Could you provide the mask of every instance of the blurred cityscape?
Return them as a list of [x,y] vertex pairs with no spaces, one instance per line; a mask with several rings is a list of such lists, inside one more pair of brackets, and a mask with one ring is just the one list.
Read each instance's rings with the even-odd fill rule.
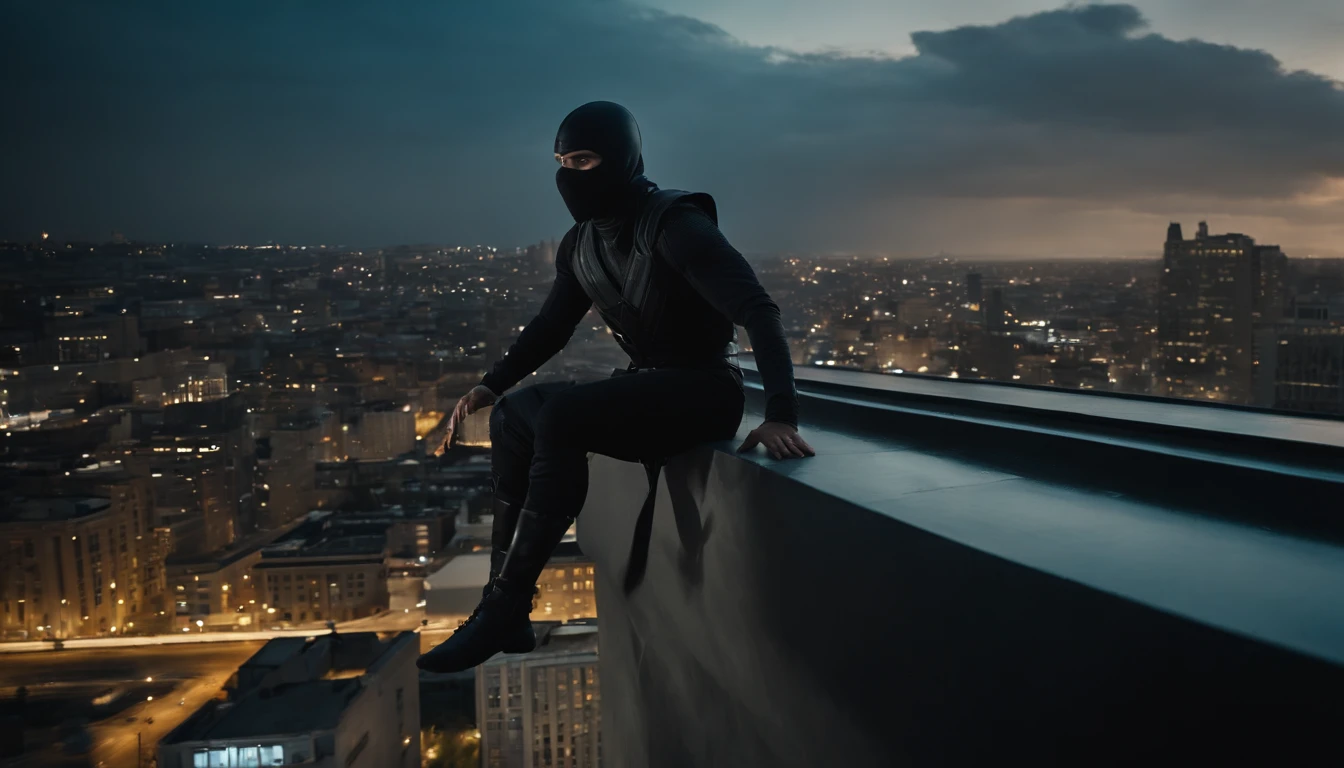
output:
[[[368,749],[378,765],[597,766],[602,754],[594,566],[569,539],[544,574],[534,612],[543,646],[526,657],[500,657],[466,676],[419,676],[412,662],[470,613],[487,578],[491,516],[488,409],[469,418],[454,449],[436,458],[448,412],[534,316],[554,274],[555,242],[520,248],[408,246],[364,251],[331,246],[203,246],[131,242],[118,235],[105,243],[61,242],[44,234],[32,242],[0,244],[0,576],[0,650],[8,654],[0,678],[0,759],[4,765],[200,766],[347,765]],[[1344,416],[1344,260],[1296,258],[1243,234],[1213,234],[1200,222],[1188,239],[1179,223],[1153,236],[1154,260],[1037,262],[784,255],[753,258],[758,274],[782,309],[795,364],[1164,397]],[[535,380],[600,378],[628,361],[591,313],[567,348],[535,374]]]

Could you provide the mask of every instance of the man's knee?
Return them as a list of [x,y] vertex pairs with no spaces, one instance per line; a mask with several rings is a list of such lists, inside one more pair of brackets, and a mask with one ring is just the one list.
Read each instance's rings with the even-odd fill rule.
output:
[[581,442],[580,438],[584,425],[584,415],[575,399],[567,393],[561,393],[549,399],[538,413],[535,426],[535,440],[538,447],[544,446],[549,452],[571,446],[577,447]]
[[488,420],[490,437],[493,444],[501,441],[503,433],[503,428],[506,418],[506,414],[509,407],[509,397],[503,397],[496,402],[493,406]]

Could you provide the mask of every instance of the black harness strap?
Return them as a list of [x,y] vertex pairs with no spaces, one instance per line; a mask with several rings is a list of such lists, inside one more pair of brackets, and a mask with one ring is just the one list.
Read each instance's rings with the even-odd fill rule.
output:
[[614,312],[619,305],[622,297],[616,285],[600,264],[594,263],[599,257],[597,248],[593,240],[595,236],[591,223],[586,223],[579,228],[576,257],[573,261],[576,275],[580,283],[599,310],[605,314]]
[[649,485],[649,489],[637,518],[624,581],[624,593],[628,595],[639,586],[645,575],[650,547],[654,512],[659,476],[665,461],[660,458],[643,461]]
[[[644,307],[651,290],[656,241],[662,217],[671,207],[683,201],[696,204],[717,222],[717,209],[712,197],[706,194],[667,189],[654,191],[642,204],[635,229],[632,251],[621,273],[620,267],[605,258],[606,252],[599,244],[593,222],[585,222],[579,227],[575,261],[575,271],[580,283],[601,313],[615,316],[622,305],[629,307],[637,316]],[[634,329],[621,329],[629,333]]]

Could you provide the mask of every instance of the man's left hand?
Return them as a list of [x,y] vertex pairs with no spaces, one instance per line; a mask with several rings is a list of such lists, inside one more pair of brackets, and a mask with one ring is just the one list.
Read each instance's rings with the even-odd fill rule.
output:
[[759,444],[764,446],[774,459],[793,458],[801,458],[815,455],[814,449],[800,436],[795,428],[785,423],[767,421],[748,434],[738,451],[743,452],[750,450]]

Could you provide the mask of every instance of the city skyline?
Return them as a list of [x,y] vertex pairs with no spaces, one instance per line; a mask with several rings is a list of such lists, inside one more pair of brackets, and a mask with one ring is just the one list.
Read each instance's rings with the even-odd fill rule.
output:
[[[1344,255],[1344,94],[1335,71],[1289,71],[1325,59],[1283,46],[1224,24],[1192,39],[1191,13],[1163,13],[1161,4],[986,8],[964,3],[940,17],[879,18],[867,26],[903,42],[879,57],[843,47],[862,44],[836,31],[836,53],[796,53],[787,35],[773,37],[726,15],[716,27],[692,4],[683,15],[622,2],[583,2],[564,9],[520,0],[479,9],[415,3],[395,21],[363,14],[354,4],[336,4],[320,18],[245,4],[223,16],[197,9],[164,16],[141,4],[87,8],[73,20],[46,6],[22,9],[7,44],[18,56],[8,100],[27,105],[26,118],[5,127],[8,143],[26,147],[9,176],[0,237],[22,239],[44,230],[77,240],[119,231],[136,240],[342,243],[477,242],[520,244],[560,235],[569,224],[551,178],[550,143],[560,116],[584,99],[611,98],[627,103],[642,121],[650,176],[663,185],[707,190],[719,198],[726,233],[744,251],[868,251],[906,257],[945,252],[967,257],[1156,257],[1151,235],[1172,220],[1231,222],[1297,257]],[[1302,0],[1299,5],[1330,29],[1330,10]],[[583,39],[584,56],[563,55],[564,39]]]
[[569,0],[176,3],[20,0],[6,5],[3,143],[11,147],[0,190],[0,768],[414,768],[600,768],[604,766],[990,764],[1302,762],[1328,748],[1344,657],[1344,536],[1336,513],[1344,487],[1344,1],[1138,0],[1117,3],[1068,0]]
[[[540,576],[531,616],[546,639],[536,657],[503,657],[472,685],[411,676],[410,659],[447,638],[475,604],[494,560],[494,412],[484,407],[461,425],[459,441],[440,458],[449,410],[517,341],[541,305],[555,274],[556,244],[549,240],[521,249],[398,246],[386,249],[270,248],[261,251],[127,242],[0,244],[0,260],[10,266],[0,290],[0,599],[0,651],[31,654],[34,664],[10,664],[0,679],[0,712],[22,717],[24,765],[129,768],[148,753],[185,766],[202,760],[255,766],[252,750],[311,756],[320,744],[335,765],[438,759],[543,765],[581,757],[589,766],[641,731],[620,703],[634,677],[626,675],[619,618],[598,684],[592,635],[608,631],[626,564],[565,540]],[[878,398],[938,390],[962,403],[1030,397],[1101,413],[1132,409],[1200,427],[1264,419],[1295,440],[1338,445],[1344,404],[1344,260],[1297,260],[1251,233],[1222,235],[1223,226],[1184,221],[1152,235],[1165,260],[1019,261],[791,256],[757,263],[758,280],[782,310],[783,342],[806,398],[805,432],[834,440],[812,388],[844,382]],[[367,739],[350,729],[368,698],[271,734],[265,727],[228,730],[230,710],[268,721],[267,669],[317,636],[330,643],[419,628],[419,641],[402,644],[403,676],[356,665],[285,689],[291,702],[360,680],[405,691],[398,722],[370,723]],[[631,362],[598,314],[582,317],[564,347],[527,378],[537,384],[596,381]],[[874,472],[869,492],[932,498],[927,467],[949,467],[944,450],[910,450],[907,430],[894,429],[879,459],[907,478]],[[1061,463],[954,437],[960,450],[989,449],[1000,462],[1030,462],[1072,473],[1076,445]],[[727,513],[704,551],[723,557],[735,515]],[[966,472],[935,472],[958,493],[985,470],[969,464]],[[832,462],[823,487],[849,490],[856,475]],[[696,580],[694,560],[663,560],[662,572]],[[601,491],[628,518],[626,491]],[[734,451],[722,460],[751,463],[753,456]],[[775,473],[768,463],[749,471],[759,478]],[[654,544],[651,562],[674,551]],[[1135,471],[1115,478],[1132,488]],[[88,727],[61,726],[77,715]]]

